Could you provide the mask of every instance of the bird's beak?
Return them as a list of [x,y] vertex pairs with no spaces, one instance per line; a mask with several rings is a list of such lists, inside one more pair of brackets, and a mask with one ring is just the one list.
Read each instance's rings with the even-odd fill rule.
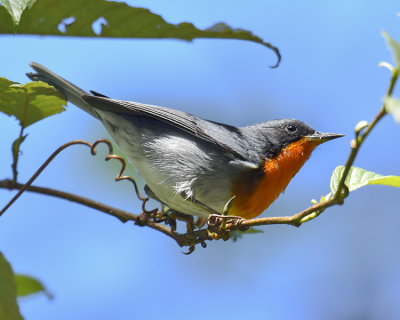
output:
[[322,133],[317,131],[312,134],[304,137],[307,141],[311,141],[316,143],[319,144],[323,143],[327,141],[342,137],[344,136],[343,134],[327,133]]

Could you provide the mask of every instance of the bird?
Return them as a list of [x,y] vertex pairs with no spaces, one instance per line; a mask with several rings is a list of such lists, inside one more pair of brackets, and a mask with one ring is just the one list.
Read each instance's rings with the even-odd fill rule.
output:
[[142,176],[146,184],[148,195],[177,212],[205,219],[212,214],[223,214],[227,204],[231,203],[228,214],[246,219],[255,218],[265,211],[279,196],[308,159],[315,148],[322,143],[344,136],[340,134],[319,132],[298,119],[277,119],[239,127],[200,118],[185,112],[169,108],[113,99],[94,91],[87,92],[36,62],[29,63],[35,71],[26,74],[31,80],[46,82],[60,91],[68,101],[100,120],[115,142]]

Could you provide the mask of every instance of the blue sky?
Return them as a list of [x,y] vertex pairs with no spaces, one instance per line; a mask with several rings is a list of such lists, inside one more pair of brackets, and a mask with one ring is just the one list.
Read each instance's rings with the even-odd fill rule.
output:
[[[303,319],[396,319],[400,311],[398,300],[400,289],[398,244],[400,239],[399,189],[378,186],[365,188],[352,193],[343,206],[331,208],[318,218],[298,228],[286,226],[265,226],[263,234],[249,235],[236,242],[212,242],[206,249],[198,248],[191,256],[185,256],[174,242],[156,231],[121,223],[113,218],[73,203],[26,193],[7,212],[0,220],[0,249],[12,264],[16,272],[30,274],[42,280],[55,295],[53,302],[41,297],[20,301],[21,311],[27,319],[202,319],[206,317],[231,318]],[[101,92],[111,97],[176,108],[205,118],[240,126],[271,119],[289,117],[301,119],[321,131],[345,133],[346,137],[319,147],[282,196],[263,215],[288,215],[306,208],[312,199],[328,192],[331,171],[346,160],[355,124],[361,120],[371,120],[377,112],[388,85],[390,74],[386,69],[377,67],[379,60],[392,61],[381,34],[384,29],[400,41],[399,2],[391,1],[255,1],[243,3],[228,1],[136,1],[131,4],[148,8],[174,23],[189,21],[202,29],[221,21],[249,30],[280,48],[283,58],[279,69],[267,68],[276,61],[273,53],[257,44],[231,40],[196,40],[192,43],[173,40],[110,40],[44,37],[0,36],[1,75],[18,82],[28,82],[29,61],[40,62],[83,88]],[[85,148],[75,147],[67,151],[53,162],[35,183],[81,194],[137,213],[140,209],[129,183],[113,183],[116,167],[104,162],[100,156],[93,158]],[[97,121],[71,105],[67,111],[29,127],[20,162],[20,181],[25,181],[58,146],[73,139],[95,140],[108,135]],[[400,174],[399,126],[389,117],[385,117],[368,139],[354,165],[384,174]],[[11,152],[10,145],[18,133],[17,121],[0,113],[2,159],[0,169],[0,179],[10,176]],[[0,189],[0,202],[4,203],[14,194]]]

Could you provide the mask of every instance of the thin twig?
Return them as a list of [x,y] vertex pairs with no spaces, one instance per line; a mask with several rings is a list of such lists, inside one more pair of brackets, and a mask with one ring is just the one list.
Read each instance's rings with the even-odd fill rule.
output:
[[[385,101],[380,110],[371,123],[365,127],[363,133],[356,133],[356,139],[351,142],[351,150],[346,162],[343,172],[336,191],[334,195],[325,201],[316,204],[298,213],[291,216],[257,218],[249,220],[244,219],[236,220],[232,218],[230,223],[226,223],[224,218],[219,220],[220,225],[217,224],[213,226],[217,231],[220,230],[220,235],[224,234],[226,229],[230,231],[241,230],[256,226],[276,224],[286,224],[298,227],[305,222],[314,219],[326,209],[334,205],[341,205],[349,193],[345,181],[353,164],[361,146],[371,131],[386,113]],[[396,68],[392,73],[391,81],[387,92],[387,96],[391,95],[394,89],[398,76],[398,71]],[[226,224],[224,231],[219,227],[224,224]]]
[[[128,221],[136,221],[138,216],[137,214],[130,213],[126,211],[119,209],[91,199],[67,192],[62,191],[50,188],[35,186],[31,185],[31,186],[25,188],[26,191],[47,195],[71,201],[106,213],[115,217],[124,223]],[[23,189],[24,185],[20,183],[13,183],[13,181],[9,179],[0,180],[0,188],[5,188],[11,190],[18,190]]]
[[28,181],[18,192],[4,207],[0,212],[0,216],[16,201],[19,197],[32,183],[40,174],[55,157],[62,151],[72,145],[81,144],[91,147],[91,144],[85,141],[78,140],[76,141],[72,141],[63,145],[56,150],[42,165],[33,175]]
[[[358,136],[351,145],[351,150],[348,158],[346,162],[344,170],[342,174],[341,180],[339,182],[337,190],[333,199],[340,200],[343,190],[345,186],[345,181],[352,166],[358,153],[361,146],[369,134],[376,125],[386,113],[385,102],[384,102],[381,108],[378,113],[375,117],[373,121],[365,128],[364,132],[359,135]],[[392,75],[388,90],[387,91],[387,96],[391,96],[398,78],[398,72],[396,68],[392,73]]]
[[[298,213],[291,216],[258,218],[247,220],[239,217],[229,216],[210,215],[208,222],[209,226],[212,230],[206,229],[197,230],[183,234],[176,233],[173,229],[163,225],[150,219],[141,219],[139,215],[118,209],[90,199],[69,193],[48,188],[33,186],[31,184],[55,156],[68,147],[75,144],[82,144],[91,147],[92,154],[96,153],[95,148],[98,143],[103,142],[108,143],[110,154],[106,157],[106,161],[114,157],[122,162],[122,168],[116,178],[117,181],[127,179],[133,183],[136,193],[143,204],[143,213],[150,214],[144,207],[145,204],[148,199],[141,196],[137,186],[135,180],[127,176],[122,176],[125,167],[125,163],[123,159],[117,156],[111,154],[112,150],[111,144],[106,140],[102,140],[92,144],[85,141],[73,141],[62,146],[53,153],[25,185],[16,182],[8,179],[4,180],[0,180],[0,188],[15,189],[19,189],[19,191],[14,197],[0,212],[0,217],[9,207],[25,190],[49,195],[72,201],[95,209],[104,212],[117,218],[122,222],[131,221],[140,222],[140,225],[146,225],[163,233],[174,239],[181,246],[190,246],[189,253],[193,252],[195,245],[200,243],[205,247],[205,241],[219,238],[228,239],[231,232],[237,230],[246,230],[251,227],[256,226],[276,224],[286,224],[298,227],[303,223],[315,218],[327,208],[335,205],[342,204],[344,200],[348,195],[348,191],[345,181],[348,174],[361,146],[371,131],[386,113],[385,105],[384,103],[380,110],[372,122],[366,127],[362,133],[356,132],[356,139],[352,141],[350,154],[347,159],[343,173],[337,189],[336,193],[325,201],[314,205]],[[393,72],[387,95],[391,95],[397,80],[398,75],[397,70]],[[163,213],[155,212],[156,215]]]
[[[85,145],[90,147],[92,155],[96,155],[96,148],[99,143],[105,143],[109,149],[109,153],[104,160],[116,159],[120,161],[121,168],[115,179],[116,181],[127,180],[131,181],[134,187],[136,195],[142,202],[143,213],[152,213],[145,210],[145,205],[148,198],[141,196],[135,180],[128,176],[122,176],[126,166],[124,159],[118,156],[112,154],[112,144],[107,140],[101,139],[92,144],[86,141],[78,140],[69,142],[59,147],[40,167],[25,184],[21,184],[9,179],[0,180],[0,188],[14,189],[19,190],[15,196],[0,210],[0,216],[21,196],[23,192],[27,190],[33,192],[49,195],[75,202],[98,210],[118,218],[122,222],[133,221],[138,222],[140,215],[130,213],[84,197],[70,193],[48,188],[31,185],[33,182],[47,166],[60,152],[73,145]],[[140,226],[148,226],[161,232],[171,237],[180,245],[189,245],[182,235],[174,232],[172,229],[149,219],[141,219]]]
[[[26,191],[52,196],[80,204],[100,211],[115,217],[123,223],[130,221],[138,221],[139,215],[113,207],[103,203],[78,195],[54,189],[32,185],[27,187],[20,183],[14,183],[9,179],[5,179],[0,181],[0,188],[12,190],[21,190],[22,188]],[[186,246],[191,245],[182,234],[173,232],[169,227],[163,225],[163,224],[148,220],[143,224],[161,232],[172,238],[182,246]]]

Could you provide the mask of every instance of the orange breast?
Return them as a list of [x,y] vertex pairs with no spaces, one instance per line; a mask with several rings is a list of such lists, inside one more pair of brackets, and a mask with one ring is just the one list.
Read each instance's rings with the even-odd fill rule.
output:
[[302,139],[289,145],[280,152],[275,158],[263,161],[262,168],[257,171],[252,170],[243,174],[234,182],[231,194],[236,196],[234,203],[228,214],[240,216],[244,218],[249,219],[256,217],[261,214],[264,210],[268,208],[285,189],[290,181],[303,165],[310,156],[312,151],[319,144],[305,139]]

